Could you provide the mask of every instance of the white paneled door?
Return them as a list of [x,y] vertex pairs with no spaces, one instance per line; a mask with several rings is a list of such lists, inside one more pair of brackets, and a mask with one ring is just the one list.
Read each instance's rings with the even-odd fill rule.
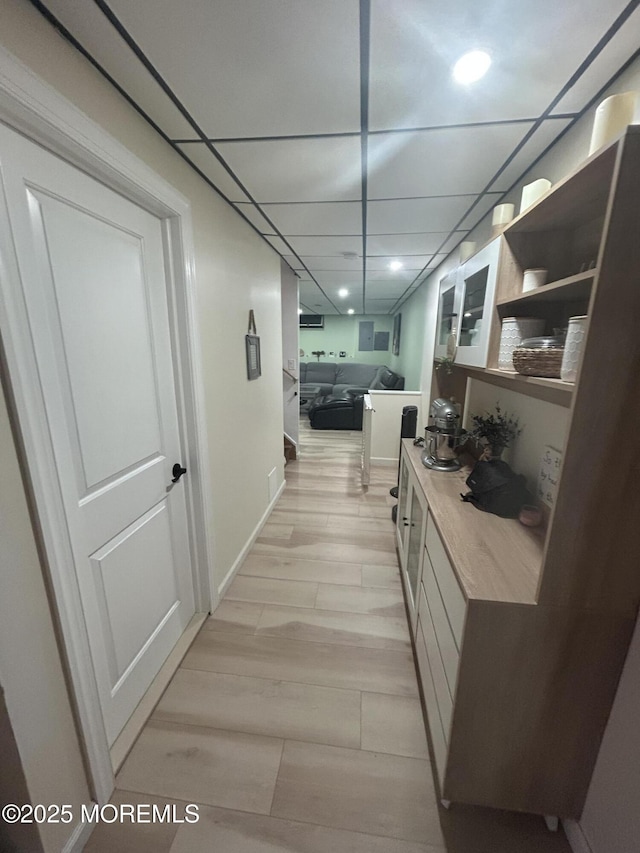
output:
[[0,125],[0,163],[10,235],[17,264],[33,366],[37,371],[60,493],[59,525],[65,527],[74,562],[65,569],[76,573],[108,741],[114,741],[194,613],[194,584],[190,554],[184,479],[172,483],[172,467],[182,459],[167,300],[162,225],[156,217],[16,133]]

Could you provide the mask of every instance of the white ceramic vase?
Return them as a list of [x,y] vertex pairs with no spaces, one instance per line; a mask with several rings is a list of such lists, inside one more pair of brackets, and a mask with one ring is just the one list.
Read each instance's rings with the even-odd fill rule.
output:
[[524,317],[503,318],[499,352],[498,367],[502,370],[514,371],[512,356],[514,351],[525,339],[543,334],[545,323],[544,319]]
[[588,316],[576,316],[569,319],[566,339],[561,369],[561,380],[568,382],[575,382],[577,377],[578,370],[585,340],[588,322]]

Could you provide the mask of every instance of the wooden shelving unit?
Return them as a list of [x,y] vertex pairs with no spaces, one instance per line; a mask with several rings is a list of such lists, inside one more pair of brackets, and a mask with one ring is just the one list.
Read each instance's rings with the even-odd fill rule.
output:
[[598,271],[594,268],[545,285],[532,291],[496,300],[496,305],[517,307],[533,303],[552,302],[571,302],[579,300],[589,300],[593,281]]
[[[554,509],[543,537],[536,541],[514,521],[489,517],[459,499],[463,477],[425,470],[411,443],[403,445],[402,465],[426,517],[424,540],[414,552],[423,555],[417,574],[414,637],[442,797],[447,800],[570,818],[580,816],[637,617],[640,600],[640,540],[638,536],[640,445],[628,437],[629,425],[640,421],[637,378],[640,373],[640,288],[637,281],[640,268],[640,127],[632,126],[616,141],[596,154],[504,229],[492,323],[488,368],[457,367],[451,380],[471,377],[569,407],[568,426]],[[589,313],[589,324],[577,384],[498,371],[497,348],[502,317],[517,314],[543,317],[551,327],[572,314]],[[523,295],[522,271],[531,267],[548,268],[552,283]],[[576,273],[586,262],[594,268]]]

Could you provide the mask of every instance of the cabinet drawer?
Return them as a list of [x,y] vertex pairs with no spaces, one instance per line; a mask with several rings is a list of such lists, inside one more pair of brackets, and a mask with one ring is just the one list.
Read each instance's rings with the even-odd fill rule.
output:
[[452,700],[441,654],[438,645],[432,619],[429,611],[426,607],[420,615],[420,622],[436,696],[442,726],[446,740],[448,741],[452,712]]
[[446,741],[437,702],[434,683],[432,677],[420,620],[418,620],[415,642],[416,653],[427,714],[427,718],[438,775],[441,788],[443,783],[447,749]]
[[425,550],[421,594],[420,613],[429,612],[432,620],[438,646],[444,667],[450,694],[454,697],[459,661],[459,653],[449,621],[447,617],[440,593],[431,565],[428,553]]
[[461,647],[466,610],[466,601],[438,533],[430,513],[427,520],[426,545],[427,551],[446,612],[458,649]]

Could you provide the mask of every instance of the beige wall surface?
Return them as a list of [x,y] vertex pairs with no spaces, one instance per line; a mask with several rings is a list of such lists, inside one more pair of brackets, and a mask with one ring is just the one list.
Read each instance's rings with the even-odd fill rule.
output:
[[[275,468],[277,485],[283,483],[280,258],[213,190],[209,188],[85,60],[24,0],[0,0],[1,44],[189,199],[193,216],[197,309],[200,329],[205,397],[204,406],[213,486],[211,527],[215,549],[214,586],[220,586],[269,506],[268,474]],[[27,507],[21,495],[17,459],[5,413],[0,419],[0,444],[3,472],[0,488],[2,524],[2,595],[0,599],[0,674],[33,802],[76,804],[90,799],[62,674]],[[249,383],[246,376],[245,343],[249,310],[253,309],[261,341],[262,377]],[[62,850],[70,829],[65,825],[51,825],[42,829],[46,852]]]

